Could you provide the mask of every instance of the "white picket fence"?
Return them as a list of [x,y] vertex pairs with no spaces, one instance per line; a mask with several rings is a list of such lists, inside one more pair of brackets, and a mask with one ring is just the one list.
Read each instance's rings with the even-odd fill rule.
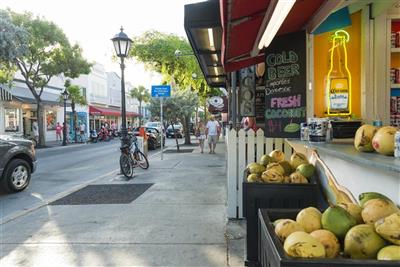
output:
[[289,159],[292,153],[292,148],[283,138],[265,138],[263,130],[259,129],[256,133],[252,130],[246,131],[242,129],[237,132],[236,130],[228,130],[227,128],[225,139],[227,150],[227,165],[228,203],[227,212],[228,218],[243,218],[242,198],[243,188],[242,186],[244,171],[248,163],[256,162],[265,154],[269,154],[272,150],[277,149],[286,152],[285,155],[286,159]]

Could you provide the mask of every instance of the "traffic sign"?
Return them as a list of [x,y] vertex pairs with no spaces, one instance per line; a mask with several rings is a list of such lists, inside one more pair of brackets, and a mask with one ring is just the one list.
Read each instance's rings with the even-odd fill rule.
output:
[[169,85],[152,85],[151,92],[151,96],[154,97],[170,97],[171,95],[171,86]]

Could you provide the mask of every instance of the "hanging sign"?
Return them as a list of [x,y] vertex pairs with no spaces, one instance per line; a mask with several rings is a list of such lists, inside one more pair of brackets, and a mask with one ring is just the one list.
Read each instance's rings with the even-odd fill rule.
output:
[[306,121],[306,35],[304,31],[302,32],[292,33],[280,36],[274,39],[269,47],[266,48],[266,68],[265,77],[266,81],[265,94],[265,137],[293,138],[300,138],[300,123]]
[[239,114],[243,117],[255,117],[255,67],[253,66],[246,68],[240,70],[240,80],[239,109],[240,113]]

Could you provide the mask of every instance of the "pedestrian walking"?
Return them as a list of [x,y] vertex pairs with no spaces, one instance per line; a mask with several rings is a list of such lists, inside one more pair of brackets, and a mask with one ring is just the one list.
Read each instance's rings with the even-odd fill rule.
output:
[[62,131],[62,127],[59,122],[57,122],[56,127],[56,142],[60,142],[61,144],[62,140],[62,135],[61,137]]
[[39,129],[37,121],[34,121],[32,124],[32,129],[34,137],[37,142],[39,141]]
[[79,127],[80,129],[81,142],[85,142],[86,138],[85,131],[86,133],[86,125],[82,122]]
[[197,126],[195,133],[196,136],[199,141],[199,144],[201,151],[202,154],[204,150],[204,144],[206,137],[206,128],[203,122],[201,121],[200,121]]
[[215,154],[215,150],[218,137],[220,133],[220,126],[218,122],[216,121],[214,116],[212,115],[211,114],[210,119],[207,123],[206,128],[206,136],[208,136],[208,142],[210,151],[208,152],[211,154]]
[[63,136],[65,138],[67,144],[68,142],[69,144],[69,140],[70,128],[69,124],[64,122],[63,125],[63,135],[64,135],[64,126],[65,128],[65,136]]

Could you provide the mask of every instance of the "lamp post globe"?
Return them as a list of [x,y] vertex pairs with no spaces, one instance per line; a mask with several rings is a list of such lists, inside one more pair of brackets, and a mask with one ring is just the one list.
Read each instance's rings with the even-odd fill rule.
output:
[[121,146],[122,148],[125,144],[129,144],[129,139],[127,135],[126,120],[126,112],[125,93],[124,70],[125,69],[124,60],[128,55],[131,47],[132,41],[123,31],[123,29],[121,26],[120,32],[111,39],[113,43],[117,57],[119,57],[121,61],[120,65],[121,69],[121,114],[122,118],[121,129]]
[[62,145],[65,146],[66,146],[67,142],[67,130],[66,113],[66,103],[69,97],[69,94],[66,88],[61,94],[64,101],[64,115],[63,132],[63,140]]

